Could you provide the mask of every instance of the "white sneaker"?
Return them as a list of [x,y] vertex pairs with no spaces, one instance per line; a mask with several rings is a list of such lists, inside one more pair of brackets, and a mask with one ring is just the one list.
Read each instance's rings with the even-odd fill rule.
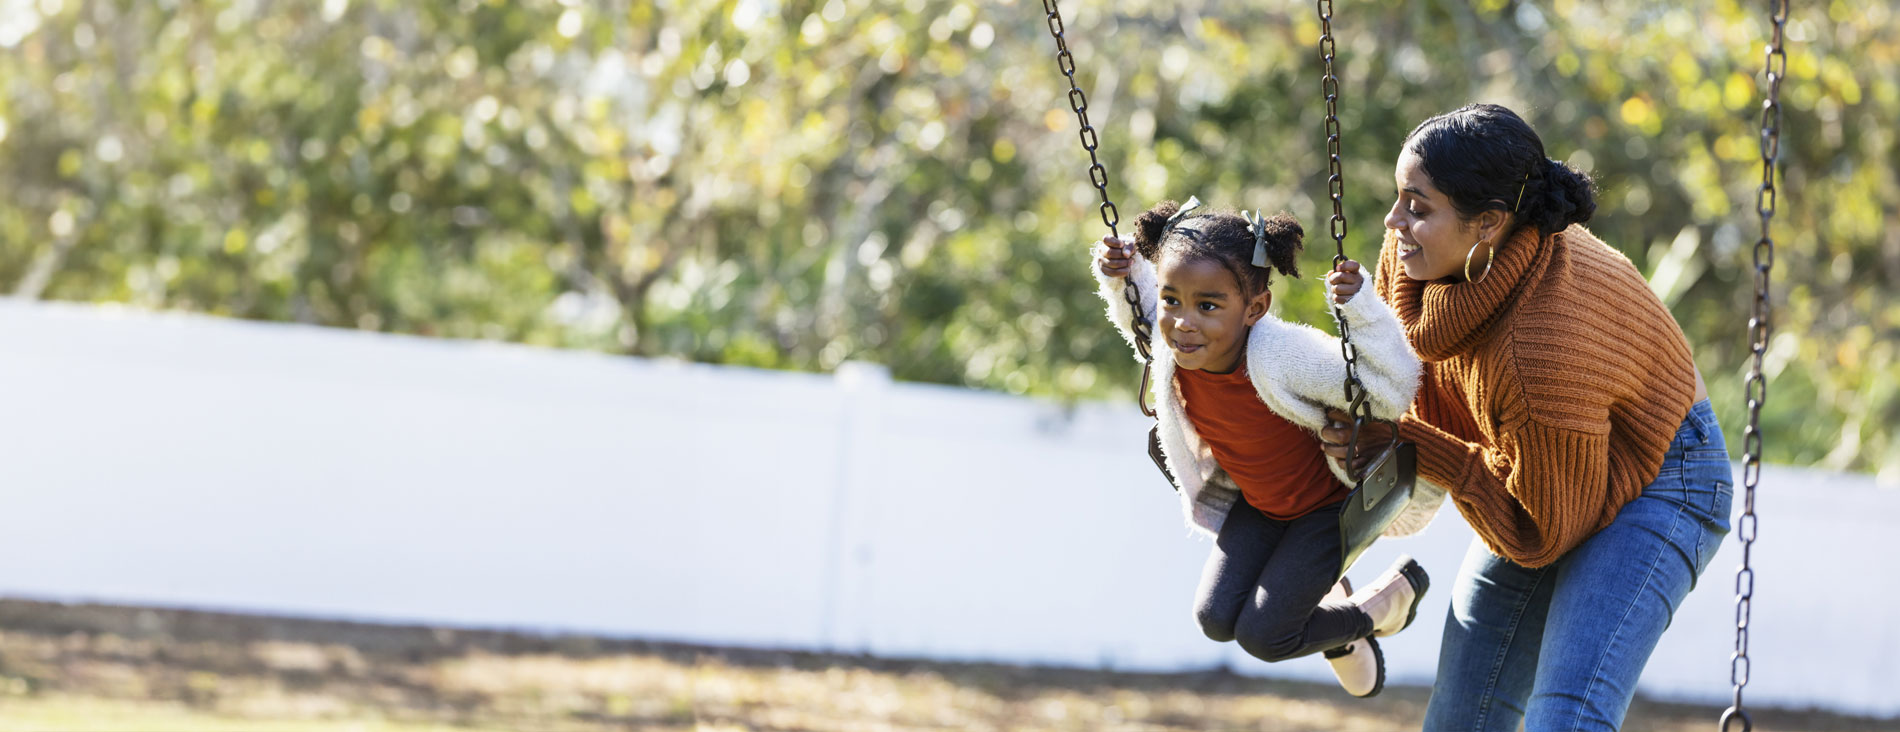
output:
[[1374,637],[1385,637],[1393,635],[1408,627],[1415,618],[1418,606],[1429,586],[1429,578],[1421,566],[1409,556],[1401,555],[1395,563],[1369,586],[1352,595],[1351,601],[1372,619]]
[[1385,672],[1382,650],[1374,639],[1367,637],[1355,641],[1345,646],[1323,653],[1343,689],[1352,696],[1362,698],[1375,696],[1382,691],[1385,679]]
[[[1382,691],[1385,677],[1382,649],[1371,637],[1356,640],[1344,646],[1323,653],[1343,689],[1352,696],[1362,698],[1374,696]],[[1351,593],[1350,584],[1343,578],[1322,601],[1345,601]]]

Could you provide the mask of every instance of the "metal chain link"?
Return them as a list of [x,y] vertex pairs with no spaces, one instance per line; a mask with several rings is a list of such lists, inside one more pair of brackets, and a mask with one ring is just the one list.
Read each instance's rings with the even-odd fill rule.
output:
[[[1076,83],[1074,76],[1076,69],[1074,58],[1066,43],[1064,26],[1056,0],[1042,0],[1048,27],[1056,42],[1058,67],[1069,83],[1068,100],[1079,122],[1081,142],[1091,161],[1088,171],[1091,182],[1098,191],[1102,201],[1098,211],[1111,236],[1118,236],[1119,214],[1107,191],[1107,174],[1097,155],[1099,139],[1089,120],[1087,97]],[[1137,401],[1144,415],[1152,417],[1156,414],[1147,401],[1152,360],[1151,348],[1152,324],[1146,317],[1138,288],[1131,277],[1124,277],[1123,295],[1133,312],[1131,326],[1136,347],[1144,363],[1142,378],[1138,388]]]
[[[1344,247],[1347,225],[1343,210],[1343,179],[1341,153],[1341,129],[1337,114],[1339,83],[1334,71],[1336,47],[1330,24],[1333,14],[1332,0],[1318,0],[1317,8],[1322,27],[1319,49],[1324,66],[1322,89],[1326,104],[1325,124],[1329,167],[1328,189],[1333,211],[1330,223],[1330,233],[1336,244],[1335,268],[1348,259]],[[1371,407],[1356,369],[1356,351],[1351,342],[1350,327],[1339,304],[1333,301],[1331,309],[1337,324],[1346,371],[1344,393],[1353,424],[1347,443],[1348,451],[1345,464],[1350,468],[1355,462],[1359,430],[1367,422],[1372,420]]]
[[1749,680],[1748,638],[1754,579],[1750,553],[1758,532],[1754,500],[1759,480],[1762,449],[1759,414],[1767,396],[1763,364],[1771,335],[1769,287],[1775,252],[1770,228],[1777,204],[1775,171],[1778,160],[1781,107],[1778,94],[1787,69],[1784,35],[1790,0],[1769,0],[1772,34],[1766,52],[1767,91],[1761,114],[1761,142],[1762,182],[1758,190],[1757,210],[1761,223],[1761,234],[1753,249],[1755,292],[1749,334],[1752,362],[1745,386],[1749,420],[1744,435],[1743,477],[1744,493],[1743,512],[1737,527],[1737,535],[1742,544],[1742,562],[1736,574],[1736,644],[1731,660],[1732,705],[1721,714],[1720,727],[1725,732],[1738,720],[1744,732],[1752,730],[1752,720],[1743,706],[1743,691]]

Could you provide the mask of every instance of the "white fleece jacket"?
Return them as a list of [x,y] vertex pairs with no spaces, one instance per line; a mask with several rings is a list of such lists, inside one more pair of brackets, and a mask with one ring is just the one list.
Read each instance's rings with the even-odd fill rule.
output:
[[[1316,434],[1326,423],[1325,411],[1330,405],[1344,410],[1345,366],[1338,338],[1310,326],[1285,322],[1270,314],[1251,327],[1245,353],[1248,375],[1263,403],[1276,414]],[[1152,334],[1153,381],[1160,440],[1169,469],[1176,478],[1184,512],[1190,528],[1216,535],[1239,493],[1188,420],[1174,381],[1175,362],[1156,321],[1158,284],[1155,266],[1136,252],[1129,275],[1139,288],[1146,317],[1157,324]],[[1367,286],[1341,308],[1353,332],[1358,376],[1365,387],[1373,416],[1393,421],[1409,409],[1418,389],[1422,368],[1392,310]],[[1444,489],[1418,479],[1411,504],[1383,535],[1404,537],[1421,531],[1437,512],[1444,497]],[[1091,270],[1098,282],[1098,294],[1107,302],[1107,316],[1133,348],[1135,341],[1123,280],[1103,275],[1091,260]],[[1351,486],[1352,480],[1335,459],[1326,462],[1341,482]]]

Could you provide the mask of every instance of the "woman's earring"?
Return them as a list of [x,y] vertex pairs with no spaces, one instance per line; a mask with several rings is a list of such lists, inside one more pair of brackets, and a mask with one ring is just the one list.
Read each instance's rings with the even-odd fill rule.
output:
[[[1473,284],[1481,283],[1487,276],[1491,268],[1494,252],[1487,242],[1480,240],[1471,247],[1467,254],[1463,271],[1467,281]],[[1483,271],[1474,279],[1469,272],[1475,252],[1479,246],[1484,246],[1487,250],[1487,256],[1485,260]]]

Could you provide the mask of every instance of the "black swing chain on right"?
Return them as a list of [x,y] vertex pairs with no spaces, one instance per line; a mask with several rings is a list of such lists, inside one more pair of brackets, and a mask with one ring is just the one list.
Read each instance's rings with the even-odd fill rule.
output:
[[[1068,99],[1080,125],[1080,141],[1090,157],[1089,175],[1102,200],[1099,210],[1103,222],[1113,236],[1118,236],[1119,214],[1107,191],[1107,172],[1097,157],[1098,137],[1089,120],[1086,94],[1077,86],[1074,76],[1076,69],[1074,58],[1066,44],[1065,29],[1056,0],[1043,0],[1048,27],[1056,42],[1058,67],[1069,83]],[[1152,357],[1151,350],[1152,324],[1145,315],[1138,287],[1131,277],[1125,277],[1123,293],[1133,312],[1131,326],[1136,348],[1145,364],[1136,400],[1144,415],[1154,417],[1155,413],[1147,401]]]
[[[1330,233],[1337,247],[1333,263],[1335,268],[1348,259],[1344,247],[1347,225],[1343,212],[1343,180],[1341,156],[1341,129],[1337,114],[1339,83],[1334,71],[1335,44],[1330,25],[1333,14],[1332,0],[1316,0],[1322,31],[1318,46],[1324,66],[1322,89],[1326,103],[1326,128],[1329,171],[1328,184],[1333,213],[1330,222]],[[1366,390],[1356,372],[1356,351],[1351,342],[1350,328],[1339,303],[1329,302],[1339,332],[1342,354],[1346,369],[1344,396],[1354,423],[1347,441],[1346,466],[1351,467],[1355,461],[1359,430],[1367,422],[1372,420],[1371,405],[1366,398]]]
[[1758,533],[1755,503],[1763,450],[1759,415],[1767,395],[1764,367],[1765,354],[1769,345],[1771,308],[1769,286],[1775,251],[1770,227],[1778,204],[1774,172],[1778,161],[1781,108],[1778,94],[1788,66],[1783,36],[1789,9],[1789,0],[1769,0],[1772,34],[1766,52],[1767,91],[1761,114],[1761,140],[1762,182],[1758,190],[1757,210],[1761,223],[1761,235],[1753,249],[1755,292],[1749,334],[1752,363],[1745,384],[1749,421],[1744,434],[1743,478],[1744,490],[1743,512],[1737,524],[1737,535],[1742,544],[1742,562],[1736,574],[1736,644],[1731,660],[1732,705],[1721,714],[1720,727],[1725,732],[1739,719],[1743,732],[1752,731],[1752,721],[1743,705],[1743,691],[1749,680],[1748,636],[1755,574],[1750,563],[1752,546]]

